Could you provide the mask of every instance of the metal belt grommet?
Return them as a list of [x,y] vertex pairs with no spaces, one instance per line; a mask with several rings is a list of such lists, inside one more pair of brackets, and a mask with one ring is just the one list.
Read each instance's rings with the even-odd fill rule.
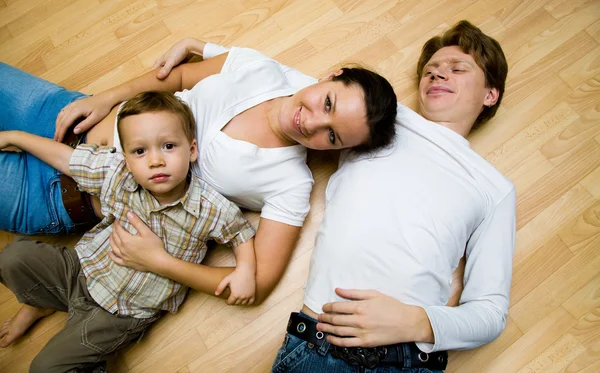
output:
[[303,333],[306,329],[306,324],[304,322],[300,322],[299,324],[298,322],[297,328],[296,328],[299,333]]

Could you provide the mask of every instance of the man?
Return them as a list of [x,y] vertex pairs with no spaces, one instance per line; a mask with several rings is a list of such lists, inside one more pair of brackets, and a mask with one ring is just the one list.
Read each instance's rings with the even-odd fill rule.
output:
[[[447,365],[447,350],[474,348],[494,340],[504,328],[508,309],[515,235],[515,191],[512,183],[472,150],[465,138],[472,129],[493,117],[502,99],[507,72],[507,63],[499,44],[467,21],[462,21],[440,36],[430,39],[424,46],[418,63],[420,115],[401,105],[398,109],[396,141],[392,148],[372,156],[341,160],[339,169],[330,179],[327,190],[327,205],[312,257],[302,312],[291,314],[284,343],[273,364],[273,372],[353,372],[367,368],[391,372],[425,368],[442,371]],[[466,258],[463,291],[457,308],[447,306],[453,272],[463,254]]]

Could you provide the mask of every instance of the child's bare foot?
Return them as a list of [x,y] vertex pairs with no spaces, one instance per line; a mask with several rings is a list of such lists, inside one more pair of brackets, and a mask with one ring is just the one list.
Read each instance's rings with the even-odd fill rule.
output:
[[6,320],[0,329],[0,347],[4,348],[10,345],[14,341],[25,333],[28,328],[38,319],[49,315],[55,312],[53,309],[40,309],[24,304],[20,310],[13,317]]

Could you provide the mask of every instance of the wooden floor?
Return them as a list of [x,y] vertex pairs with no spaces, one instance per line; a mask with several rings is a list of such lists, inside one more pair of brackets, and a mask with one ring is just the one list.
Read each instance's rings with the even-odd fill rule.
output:
[[[400,100],[414,108],[416,100],[415,65],[423,42],[461,19],[468,19],[501,42],[510,64],[505,99],[494,120],[469,138],[472,147],[512,180],[517,188],[517,242],[510,313],[506,329],[496,342],[476,350],[452,353],[448,372],[588,372],[600,372],[600,0],[374,0],[370,1],[348,0],[0,0],[0,60],[72,89],[95,93],[146,72],[158,56],[181,37],[191,36],[221,44],[253,47],[309,74],[319,76],[340,62],[359,62],[378,70],[391,81]],[[329,176],[335,169],[335,155],[312,153],[309,160],[316,182],[312,198],[312,209],[286,275],[271,297],[261,307],[245,308],[228,307],[220,300],[192,292],[178,315],[169,315],[157,323],[141,342],[116,357],[110,364],[113,372],[267,372],[282,340],[288,313],[300,308],[315,232],[324,212],[323,193]],[[32,358],[62,325],[66,315],[55,314],[38,323],[20,342],[0,351],[0,373],[25,373]],[[10,317],[19,307],[12,293],[0,287],[0,320]],[[210,263],[231,263],[231,253],[218,249],[209,256]],[[78,237],[43,237],[49,241],[73,245]],[[0,232],[0,247],[4,247],[13,237]]]

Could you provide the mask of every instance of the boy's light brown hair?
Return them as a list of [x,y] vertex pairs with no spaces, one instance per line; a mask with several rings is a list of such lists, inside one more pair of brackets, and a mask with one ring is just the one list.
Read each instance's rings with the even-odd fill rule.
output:
[[505,56],[499,43],[491,37],[485,34],[477,27],[465,20],[462,20],[441,35],[429,39],[424,45],[418,62],[417,73],[420,81],[424,67],[435,53],[440,49],[451,46],[458,46],[465,53],[470,54],[478,65],[483,71],[485,75],[486,88],[497,88],[499,93],[498,99],[495,105],[489,107],[485,107],[476,120],[472,128],[473,129],[486,122],[494,116],[501,102],[505,88],[505,84],[508,70],[508,65]]
[[167,112],[175,114],[179,119],[186,137],[191,144],[195,137],[195,120],[192,112],[188,105],[178,98],[172,93],[164,91],[147,91],[139,94],[126,102],[121,108],[117,116],[117,131],[122,144],[124,143],[121,131],[120,124],[123,119],[129,116],[152,112]]

